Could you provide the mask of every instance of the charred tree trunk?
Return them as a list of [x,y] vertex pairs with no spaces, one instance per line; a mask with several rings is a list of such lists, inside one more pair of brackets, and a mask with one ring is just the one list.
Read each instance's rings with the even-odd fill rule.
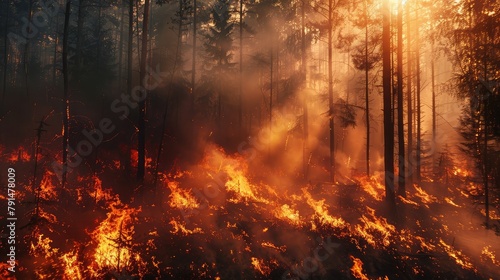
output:
[[[30,50],[30,36],[27,36],[25,45],[23,58],[24,60],[24,66],[23,64],[25,77],[26,94],[29,98],[29,64],[30,58],[29,54]],[[28,20],[29,24],[26,28],[27,28],[26,33],[31,34],[32,32],[36,32],[31,29],[32,16],[33,12],[33,0],[29,0],[28,16]]]
[[154,182],[155,190],[156,192],[157,181],[158,183],[159,168],[162,154],[166,128],[167,122],[168,110],[170,101],[170,97],[172,93],[174,80],[177,70],[177,66],[182,56],[181,54],[182,36],[182,31],[185,8],[183,5],[183,1],[179,0],[179,18],[178,27],[177,44],[175,54],[174,63],[171,74],[169,83],[169,87],[167,93],[167,100],[165,104],[162,120],[162,128],[159,142],[159,146],[157,155],[155,168],[154,173]]
[[[436,109],[436,102],[435,81],[435,72],[434,51],[434,42],[432,42],[431,51],[431,83],[432,105],[432,145],[436,150],[436,136],[437,130]],[[432,155],[432,169],[434,175],[435,173],[436,159],[435,154],[436,156],[436,152],[435,151]]]
[[122,3],[120,21],[120,26],[119,45],[118,50],[119,54],[118,61],[118,88],[121,92],[122,86],[123,64],[123,36],[124,28],[125,8],[125,3],[126,1],[124,0]]
[[0,115],[1,117],[4,113],[5,107],[5,101],[7,86],[7,68],[9,60],[8,59],[8,50],[9,46],[8,39],[8,28],[10,12],[9,6],[9,2],[5,0],[5,10],[6,14],[5,18],[4,41],[4,53],[3,70],[3,74],[2,95],[2,104],[0,110]]
[[197,43],[197,0],[193,0],[193,30],[192,63],[191,84],[191,107],[192,113],[194,116],[195,100],[196,72],[196,65]]
[[330,173],[330,179],[332,183],[335,183],[335,155],[334,151],[335,147],[334,145],[335,141],[334,134],[334,116],[333,87],[333,25],[333,0],[329,0],[328,9],[328,83],[329,117],[330,158],[330,167],[329,165]]
[[150,0],[145,0],[144,9],[143,23],[142,30],[142,41],[140,65],[140,84],[141,88],[144,92],[141,93],[142,97],[139,103],[138,137],[138,164],[137,177],[140,182],[144,181],[145,174],[146,132],[146,113],[147,91],[145,87],[146,75],[146,68],[148,44],[148,34],[150,6]]
[[242,131],[243,105],[242,97],[243,93],[243,0],[239,0],[239,44],[240,42],[239,51],[239,84],[238,107],[238,127],[239,137],[241,138],[243,134]]
[[398,14],[397,18],[398,32],[397,57],[397,87],[398,125],[398,151],[399,155],[398,166],[399,171],[398,174],[399,175],[398,182],[398,192],[400,196],[406,197],[405,179],[405,157],[404,134],[403,111],[403,42],[403,18],[402,3],[403,2],[399,1],[398,8]]
[[407,183],[410,184],[412,183],[413,169],[412,163],[413,139],[413,125],[412,90],[412,70],[411,47],[411,28],[410,21],[411,23],[410,8],[410,3],[408,2],[406,3],[407,29],[407,91],[407,119],[408,123],[407,140],[408,138],[407,149],[408,166],[407,173]]
[[[419,182],[421,181],[421,84],[420,61],[420,55],[419,26],[417,21],[415,35],[416,37],[415,47],[416,65],[416,123],[417,128],[416,142],[416,175]],[[418,18],[419,20],[418,13],[418,8],[416,11],[416,18],[418,22]]]
[[84,9],[84,4],[86,0],[80,0],[79,3],[78,11],[77,28],[77,33],[76,54],[76,63],[75,67],[78,74],[79,73],[80,74],[82,59],[82,54],[83,32],[84,17],[83,13]]
[[54,44],[53,60],[52,77],[53,88],[55,89],[57,86],[57,50],[59,43],[59,34],[58,30],[59,22],[59,15],[56,15],[56,30],[54,36],[55,37]]
[[485,224],[486,228],[489,228],[490,213],[489,212],[489,180],[488,175],[489,171],[488,156],[487,157],[488,151],[488,116],[487,118],[488,113],[486,112],[486,108],[482,111],[484,111],[484,134],[483,159],[483,175],[485,203]]
[[131,94],[132,86],[132,76],[133,54],[133,30],[134,8],[134,0],[129,0],[129,4],[128,25],[128,38],[127,59],[127,94]]
[[64,188],[66,183],[67,177],[67,170],[68,166],[67,162],[68,158],[69,134],[69,119],[70,113],[69,94],[68,51],[69,20],[70,16],[71,8],[71,0],[67,0],[66,4],[64,25],[63,38],[62,62],[63,70],[64,95],[63,98],[64,103],[63,124],[63,143],[62,160],[63,164],[62,183],[62,187]]
[[369,71],[368,62],[369,58],[368,53],[368,8],[366,0],[364,1],[365,9],[365,65],[365,97],[366,111],[365,115],[366,129],[366,168],[367,176],[370,177],[370,112],[369,107],[370,109],[369,102]]
[[383,5],[383,22],[382,45],[383,67],[383,98],[384,132],[384,155],[385,177],[385,183],[386,201],[390,209],[393,210],[395,206],[394,181],[394,125],[392,119],[392,110],[391,105],[392,101],[391,86],[391,40],[390,7],[389,0],[384,0]]
[[303,170],[304,178],[308,177],[308,142],[308,96],[306,86],[307,81],[306,50],[305,25],[305,6],[306,1],[302,0],[301,5],[301,72],[304,85],[303,115]]
[[273,102],[273,98],[274,82],[273,78],[274,74],[274,49],[275,48],[271,47],[270,54],[270,86],[269,105],[269,129],[272,134],[272,118]]

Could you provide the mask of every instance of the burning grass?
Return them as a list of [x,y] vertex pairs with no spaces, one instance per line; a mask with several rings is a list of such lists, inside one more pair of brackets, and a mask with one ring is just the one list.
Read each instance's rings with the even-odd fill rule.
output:
[[[428,185],[416,185],[406,198],[399,197],[399,218],[406,222],[401,225],[382,216],[381,201],[385,192],[378,177],[356,177],[357,185],[333,185],[323,188],[311,183],[299,183],[295,186],[275,186],[257,177],[253,167],[240,156],[227,155],[222,149],[214,148],[209,150],[199,164],[162,175],[163,184],[153,195],[135,199],[128,203],[122,202],[115,186],[97,175],[77,177],[77,184],[69,195],[75,196],[77,203],[66,209],[67,213],[56,212],[58,206],[49,202],[59,200],[62,192],[55,187],[54,174],[46,171],[40,183],[43,200],[39,213],[48,224],[34,224],[36,230],[24,232],[29,238],[31,260],[25,259],[24,274],[29,279],[118,279],[126,277],[153,277],[176,279],[231,279],[235,277],[279,279],[287,275],[302,278],[315,278],[398,279],[405,275],[410,278],[428,277],[469,279],[492,277],[480,274],[479,265],[500,267],[495,252],[498,248],[483,246],[480,254],[475,255],[460,249],[452,241],[458,225],[443,220],[442,208],[449,209],[449,215],[466,208],[467,198],[458,190],[440,196]],[[59,232],[71,232],[73,238],[63,238]],[[32,197],[31,190],[28,186],[24,191],[27,198]],[[25,204],[24,209],[30,209],[33,205]]]

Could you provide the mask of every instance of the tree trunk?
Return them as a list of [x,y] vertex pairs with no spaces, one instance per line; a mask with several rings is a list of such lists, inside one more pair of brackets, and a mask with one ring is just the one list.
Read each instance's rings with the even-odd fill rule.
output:
[[329,168],[330,174],[330,179],[332,183],[335,183],[335,155],[334,151],[335,147],[334,128],[334,116],[333,87],[333,25],[333,15],[332,17],[333,9],[333,0],[329,0],[328,13],[328,87],[329,109],[329,129],[330,151],[330,164]]
[[134,8],[134,0],[129,0],[128,29],[128,39],[127,60],[127,94],[131,94],[132,86],[132,76],[133,54],[133,30]]
[[240,58],[239,65],[239,76],[240,74],[239,80],[239,84],[238,107],[238,126],[239,136],[240,140],[243,135],[242,131],[243,105],[242,97],[243,93],[243,0],[240,0],[239,3],[240,4],[239,11],[239,41],[240,45],[239,52],[239,60]]
[[123,34],[124,30],[125,7],[125,1],[127,0],[124,0],[122,4],[121,10],[120,25],[119,47],[118,49],[119,53],[118,62],[118,88],[121,92],[122,86],[123,64],[123,44],[124,38]]
[[141,89],[145,91],[141,93],[143,96],[139,103],[138,137],[138,164],[137,177],[140,182],[144,182],[145,172],[145,156],[146,148],[145,150],[146,142],[146,113],[147,91],[145,88],[147,55],[149,18],[150,8],[150,0],[145,0],[144,9],[144,13],[142,31],[142,41],[140,65],[140,83]]
[[77,73],[80,73],[82,60],[82,56],[83,30],[84,17],[83,12],[84,11],[83,7],[86,0],[80,0],[79,3],[78,11],[77,28],[77,35],[76,52],[75,57],[76,55],[76,69]]
[[[436,102],[435,81],[435,72],[434,51],[434,42],[432,42],[431,51],[431,83],[432,105],[432,145],[434,149],[434,151],[436,151],[436,135],[437,131],[436,108]],[[436,156],[435,158],[436,152],[432,153],[432,168],[433,174],[435,174]]]
[[305,22],[305,0],[302,0],[301,5],[302,3],[301,12],[301,66],[302,76],[304,84],[304,89],[303,112],[303,170],[304,178],[308,177],[307,172],[308,174],[308,154],[307,156],[308,150],[308,96],[306,87],[307,79],[306,53]]
[[167,101],[166,101],[162,119],[162,126],[157,155],[154,173],[154,185],[156,189],[158,179],[160,162],[163,149],[167,120],[170,97],[172,93],[173,89],[173,85],[178,63],[181,57],[182,33],[183,20],[184,16],[184,12],[183,1],[179,0],[179,19],[177,40],[177,44],[175,54],[174,62],[169,83],[169,87],[167,93]]
[[398,166],[399,171],[398,174],[399,175],[398,182],[398,192],[400,196],[406,197],[405,181],[405,157],[404,134],[403,111],[403,42],[403,18],[402,3],[403,2],[399,1],[398,8],[398,14],[397,18],[398,30],[397,58],[397,88],[398,124],[398,151],[399,155]]
[[191,84],[191,112],[194,116],[195,101],[196,71],[196,56],[197,50],[196,52],[197,46],[197,0],[193,0],[193,43],[192,49],[193,47],[192,54],[192,63]]
[[63,145],[62,160],[63,164],[62,183],[62,187],[64,188],[66,183],[67,175],[68,145],[69,147],[69,118],[70,114],[69,93],[69,84],[68,61],[68,45],[69,25],[69,21],[71,9],[71,0],[67,0],[66,5],[64,25],[63,38],[62,62],[63,72],[64,94],[63,99],[64,103],[63,124]]
[[[24,70],[25,78],[26,94],[29,98],[29,63],[30,59],[29,52],[30,42],[29,35],[26,39],[23,58],[24,57]],[[29,0],[28,17],[28,21],[31,25],[32,20],[33,0]],[[26,33],[30,34],[32,34],[30,33],[35,31],[31,30],[30,25],[28,25]]]
[[392,89],[391,80],[391,44],[390,7],[389,0],[384,0],[383,5],[383,23],[382,44],[383,66],[383,104],[384,126],[384,155],[385,177],[385,183],[386,201],[390,209],[393,210],[395,205],[394,182],[394,125],[392,119],[392,110],[391,106],[392,100],[391,87]]
[[416,10],[416,19],[417,21],[415,34],[416,38],[415,46],[416,50],[415,52],[416,58],[416,108],[417,118],[416,122],[417,127],[416,144],[417,145],[416,150],[416,165],[417,163],[416,170],[417,179],[420,183],[421,179],[421,84],[420,61],[420,48],[418,18],[419,20],[418,13],[418,7]]
[[269,105],[269,129],[272,134],[272,119],[273,101],[273,95],[274,83],[273,79],[274,73],[274,49],[275,48],[271,47],[270,54],[270,86]]
[[365,70],[365,97],[366,111],[365,115],[366,129],[366,171],[368,178],[370,175],[370,125],[369,94],[369,71],[368,62],[369,58],[368,53],[368,8],[366,0],[364,1],[365,9],[365,61],[366,65]]
[[408,141],[407,148],[408,167],[407,172],[407,183],[410,184],[412,183],[413,169],[412,163],[413,135],[413,125],[412,90],[412,70],[411,47],[411,28],[410,21],[411,23],[410,8],[410,3],[408,2],[406,3],[407,27],[407,83],[407,116],[408,126],[407,137]]
[[59,34],[58,30],[59,22],[59,15],[56,15],[56,30],[54,36],[55,37],[54,44],[53,60],[52,77],[53,88],[55,89],[57,86],[57,50],[59,42]]
[[9,3],[8,1],[5,1],[5,10],[6,14],[5,18],[4,35],[4,53],[3,74],[2,95],[2,104],[0,110],[0,115],[1,117],[4,113],[5,107],[5,103],[7,84],[7,76],[8,56],[8,50],[9,46],[8,39],[8,32],[9,28],[8,28],[10,12]]

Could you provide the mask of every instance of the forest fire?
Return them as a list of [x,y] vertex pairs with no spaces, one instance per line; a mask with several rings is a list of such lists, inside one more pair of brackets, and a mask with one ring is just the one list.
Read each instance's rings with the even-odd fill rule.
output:
[[0,181],[1,219],[6,222],[0,231],[1,279],[378,279],[499,279],[500,275],[500,85],[500,1],[334,1],[238,0],[126,1],[66,0],[60,1],[3,1],[0,5]]

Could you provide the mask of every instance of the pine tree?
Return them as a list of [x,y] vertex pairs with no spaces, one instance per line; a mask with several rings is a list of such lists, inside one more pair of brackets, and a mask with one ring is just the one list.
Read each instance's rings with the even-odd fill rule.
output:
[[233,40],[232,35],[234,24],[230,22],[230,0],[220,0],[216,2],[211,11],[211,18],[213,25],[205,35],[206,40],[204,44],[206,56],[205,63],[205,68],[208,70],[204,77],[206,86],[210,87],[214,90],[208,95],[216,94],[217,98],[216,105],[216,116],[219,126],[222,118],[223,87],[222,80],[226,79],[231,70],[233,70],[235,64],[232,61],[233,54],[232,50],[233,46]]

